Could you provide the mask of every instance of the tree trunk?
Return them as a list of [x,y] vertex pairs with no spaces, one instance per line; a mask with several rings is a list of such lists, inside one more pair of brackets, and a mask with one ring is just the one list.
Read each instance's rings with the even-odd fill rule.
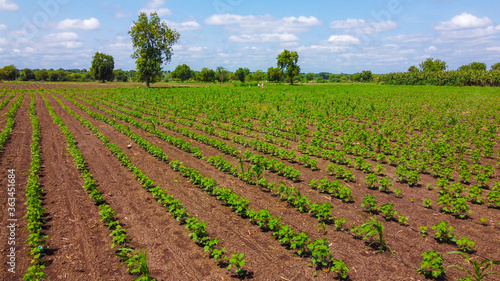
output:
[[291,85],[293,86],[293,76],[290,80]]
[[147,88],[150,88],[150,79],[149,75],[145,75],[145,80]]

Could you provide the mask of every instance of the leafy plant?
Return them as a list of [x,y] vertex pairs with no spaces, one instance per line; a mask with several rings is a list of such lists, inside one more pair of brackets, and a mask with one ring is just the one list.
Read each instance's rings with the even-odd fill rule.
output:
[[363,204],[362,202],[361,207],[365,207],[366,211],[370,213],[377,211],[377,204],[373,195],[366,195],[365,194]]
[[422,203],[424,207],[429,209],[432,208],[432,201],[430,200],[431,199],[425,198]]
[[444,221],[441,221],[441,222],[433,226],[432,225],[432,229],[437,231],[435,235],[436,235],[436,239],[440,242],[447,243],[456,243],[456,236],[450,233],[454,231],[454,228],[451,226],[448,227],[448,222]]
[[322,238],[324,239],[318,239],[314,240],[311,244],[310,242],[307,247],[310,249],[311,253],[311,257],[312,265],[316,267],[315,268],[319,269],[320,268],[324,268],[328,267],[328,265],[332,257],[331,251],[328,245],[327,238]]
[[419,227],[420,233],[423,237],[426,237],[428,235],[427,232],[428,228],[425,226],[421,226]]
[[443,265],[444,260],[441,254],[433,250],[427,252],[423,252],[423,260],[419,269],[418,268],[418,273],[422,274],[429,278],[438,278],[443,277],[446,273],[445,269]]
[[386,203],[384,204],[378,208],[378,211],[383,213],[386,220],[390,220],[391,219],[395,216],[397,215],[397,213],[394,209],[394,205],[391,203]]
[[462,237],[456,241],[456,243],[463,252],[465,252],[470,253],[475,251],[476,249],[476,242],[473,241],[465,237]]
[[399,215],[398,220],[398,222],[402,225],[407,225],[408,221],[408,217],[406,216]]
[[245,275],[246,273],[243,267],[245,264],[245,260],[243,259],[244,255],[243,253],[241,254],[235,254],[231,255],[231,257],[229,261],[229,266],[228,264],[227,270],[232,270],[230,269],[234,268],[237,275],[241,277]]
[[332,262],[332,266],[330,270],[337,273],[339,278],[342,279],[347,279],[348,277],[349,269],[345,264],[343,260],[333,260]]

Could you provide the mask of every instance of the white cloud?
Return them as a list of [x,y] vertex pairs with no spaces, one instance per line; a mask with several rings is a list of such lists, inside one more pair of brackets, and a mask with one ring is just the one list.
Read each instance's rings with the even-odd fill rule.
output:
[[8,27],[4,24],[0,24],[0,30],[6,30],[7,28]]
[[201,29],[201,25],[199,24],[195,21],[190,21],[179,23],[166,20],[164,21],[170,29],[171,27],[177,31],[190,31],[197,30]]
[[484,27],[492,24],[492,20],[487,17],[479,18],[473,15],[466,13],[461,14],[454,17],[449,21],[444,22],[442,21],[438,23],[434,26],[435,29],[441,31],[446,31],[463,29]]
[[372,21],[368,22],[363,19],[348,19],[346,20],[342,20],[332,21],[330,24],[330,28],[335,29],[343,29],[346,33],[361,34],[370,34],[388,31],[397,28],[397,24],[392,21]]
[[257,33],[265,31],[269,32],[270,31],[274,33],[293,32],[304,32],[313,26],[317,26],[323,24],[315,16],[307,17],[303,16],[297,17],[286,17],[278,19],[270,15],[258,16],[253,15],[245,16],[230,14],[218,14],[208,17],[205,21],[206,25],[224,26],[232,31],[245,34],[252,33]]
[[100,23],[98,19],[94,18],[84,19],[86,20],[76,19],[66,19],[62,21],[57,24],[57,29],[66,30],[72,30],[76,29],[81,30],[90,30],[99,29],[100,27]]
[[486,50],[491,51],[493,51],[500,52],[500,47],[489,47],[487,48],[486,49]]
[[237,35],[233,35],[229,37],[229,41],[240,43],[257,43],[280,42],[286,42],[297,41],[300,39],[293,34],[287,33],[268,33],[264,34],[251,34]]
[[447,39],[468,39],[484,37],[492,36],[493,35],[500,32],[500,26],[488,26],[484,28],[476,28],[464,30],[456,30],[443,32],[439,33],[441,34],[440,39],[446,40]]
[[361,43],[361,41],[356,37],[349,35],[332,35],[328,40],[328,42],[330,42],[334,44],[335,45],[357,45]]
[[437,51],[438,50],[437,47],[433,46],[431,46],[426,50],[429,52],[433,51]]
[[119,19],[130,18],[133,16],[132,13],[128,12],[130,13],[126,13],[124,12],[120,11],[115,14],[115,18]]
[[0,12],[1,10],[14,11],[19,9],[19,8],[17,4],[13,3],[9,0],[0,0]]
[[8,45],[9,43],[8,39],[4,38],[0,38],[0,46],[3,45]]
[[407,43],[411,43],[424,42],[433,40],[433,36],[429,35],[417,34],[400,34],[400,35],[388,37],[383,40],[385,41],[389,41]]
[[80,38],[76,33],[72,32],[64,32],[60,33],[55,33],[47,35],[44,40],[49,47],[62,47],[66,48],[71,49],[79,48],[83,46],[83,44]]
[[151,1],[147,3],[146,8],[141,9],[139,12],[141,12],[145,13],[149,15],[151,13],[156,12],[160,18],[161,17],[164,16],[169,15],[172,13],[171,10],[170,10],[166,8],[162,8],[160,7],[164,6],[165,2],[164,0],[151,0]]

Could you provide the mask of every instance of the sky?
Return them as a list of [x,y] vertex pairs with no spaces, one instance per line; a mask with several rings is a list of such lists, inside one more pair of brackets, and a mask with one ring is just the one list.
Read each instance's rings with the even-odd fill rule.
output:
[[89,69],[93,56],[97,51],[114,56],[115,69],[135,70],[135,60],[130,57],[133,51],[129,31],[140,12],[156,12],[167,25],[180,33],[180,38],[173,47],[172,61],[164,65],[164,70],[174,70],[177,65],[186,64],[198,72],[204,67],[214,69],[221,66],[232,72],[241,67],[246,67],[253,71],[276,67],[277,56],[285,49],[298,52],[301,72],[355,73],[370,69],[374,73],[383,73],[404,71],[428,58],[440,59],[446,62],[450,71],[475,61],[486,63],[489,70],[491,65],[500,61],[500,0],[363,0],[355,1],[339,0],[289,1],[237,0],[192,0],[172,1],[168,0],[116,1],[39,0],[35,1],[0,0],[0,67],[12,64],[18,68]]

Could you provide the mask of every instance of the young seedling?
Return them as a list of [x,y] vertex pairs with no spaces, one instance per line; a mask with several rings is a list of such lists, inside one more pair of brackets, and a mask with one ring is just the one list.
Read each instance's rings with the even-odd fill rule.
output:
[[461,237],[460,239],[456,241],[456,243],[463,252],[471,253],[476,251],[476,242],[473,241],[465,237]]
[[363,204],[362,202],[361,207],[365,207],[366,211],[370,213],[378,211],[377,210],[377,204],[373,195],[366,195],[365,194]]
[[428,228],[425,226],[421,226],[419,227],[420,231],[420,234],[424,237],[426,237],[428,235],[427,232]]
[[407,225],[408,221],[408,217],[406,216],[399,215],[398,220],[398,222],[402,225]]
[[432,201],[430,199],[426,198],[427,199],[424,199],[422,203],[424,207],[429,209],[432,208]]
[[428,278],[433,278],[437,279],[443,277],[446,273],[445,268],[444,270],[443,263],[444,259],[443,259],[442,255],[433,250],[427,252],[423,252],[423,260],[420,267],[417,272],[424,275]]
[[343,260],[333,260],[332,262],[332,266],[330,270],[337,273],[339,278],[342,280],[347,279],[348,277],[349,269],[345,264]]
[[[469,280],[480,281],[491,275],[500,275],[500,272],[496,272],[492,271],[494,265],[500,264],[500,261],[494,261],[486,259],[479,262],[475,259],[471,259],[467,254],[460,252],[456,251],[452,251],[447,254],[457,254],[461,255],[465,258],[465,262],[471,264],[472,270],[466,268],[462,266],[456,265],[450,265],[446,268],[454,267],[459,269],[469,274],[468,278],[462,280]],[[485,272],[488,271],[490,272]]]
[[[383,253],[387,249],[387,245],[383,233],[384,226],[381,222],[377,221],[375,217],[371,217],[369,221],[357,227],[353,227],[351,230],[356,234],[354,235],[362,236],[364,240],[369,240],[369,245],[373,245],[378,244],[378,250]],[[374,238],[377,234],[379,238]]]
[[403,196],[400,194],[404,191],[398,189],[394,189],[393,191],[396,197],[398,198],[402,198]]
[[245,275],[246,273],[246,271],[242,268],[245,264],[245,260],[243,259],[244,255],[243,253],[241,254],[234,254],[232,255],[230,261],[229,259],[229,264],[227,268],[227,270],[232,270],[230,269],[235,268],[235,273],[236,271],[237,276],[241,277]]
[[454,228],[451,226],[447,227],[448,223],[445,221],[443,221],[438,224],[433,226],[432,227],[433,230],[437,230],[436,234],[436,238],[439,242],[446,243],[456,243],[456,236],[450,233],[454,231]]
[[485,218],[480,218],[481,223],[486,226],[488,225],[488,220]]

